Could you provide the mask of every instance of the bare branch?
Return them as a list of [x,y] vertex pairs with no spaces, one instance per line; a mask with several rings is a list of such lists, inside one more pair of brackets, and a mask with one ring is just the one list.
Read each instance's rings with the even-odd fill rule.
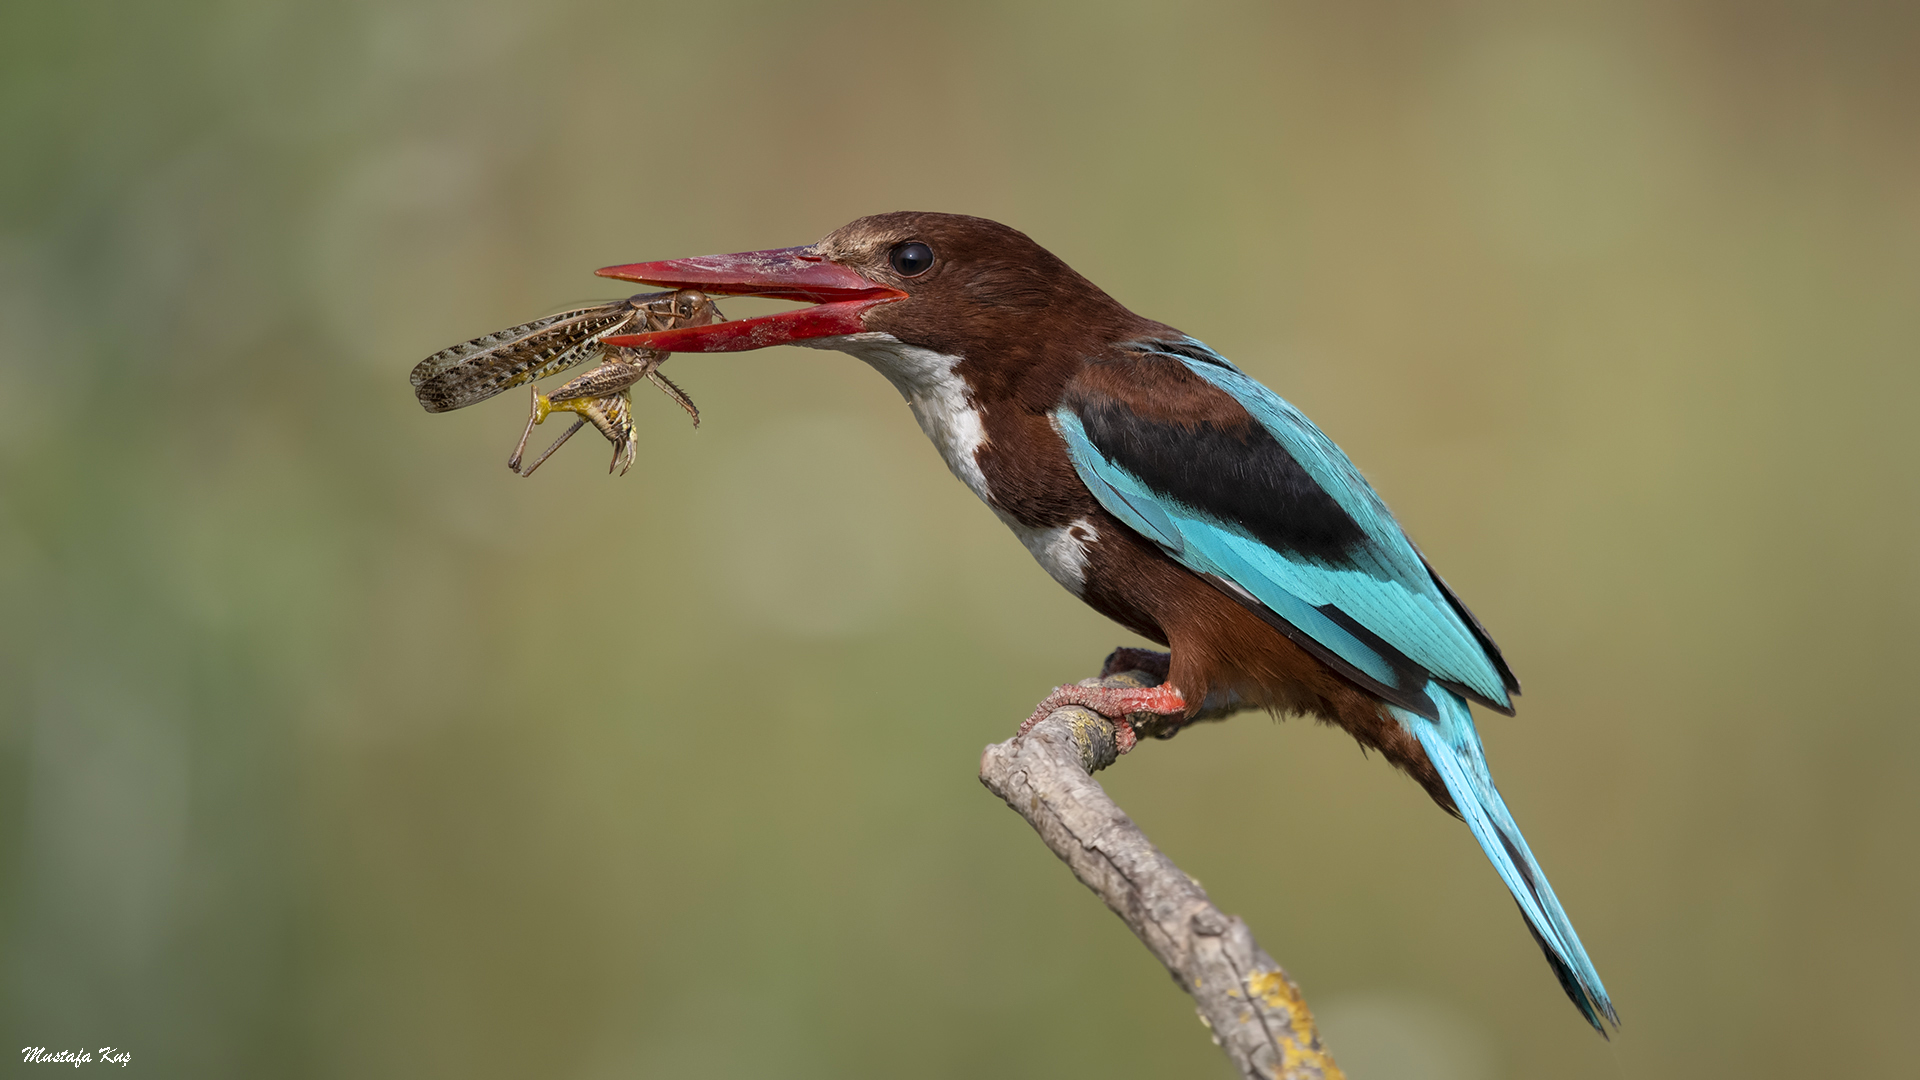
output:
[[[1052,712],[1025,736],[987,747],[981,761],[981,781],[1027,821],[1060,859],[1127,924],[1194,1000],[1201,1019],[1244,1077],[1268,1080],[1341,1080],[1342,1074],[1320,1040],[1311,1015],[1296,985],[1254,940],[1244,922],[1215,908],[1202,888],[1156,848],[1089,774],[1117,761],[1114,725],[1086,708],[1070,706]],[[1149,685],[1158,681],[1133,671],[1105,680],[1105,685]]]

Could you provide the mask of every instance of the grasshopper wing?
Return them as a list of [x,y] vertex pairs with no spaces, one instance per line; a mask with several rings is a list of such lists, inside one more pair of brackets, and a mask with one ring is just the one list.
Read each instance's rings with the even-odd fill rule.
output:
[[445,412],[476,403],[508,389],[534,381],[584,361],[596,353],[600,339],[624,329],[635,317],[635,309],[626,301],[565,311],[464,342],[435,353],[414,367],[410,381],[421,404],[429,412]]

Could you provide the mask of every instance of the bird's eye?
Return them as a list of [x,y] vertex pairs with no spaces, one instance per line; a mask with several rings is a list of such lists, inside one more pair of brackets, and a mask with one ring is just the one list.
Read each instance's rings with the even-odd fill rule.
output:
[[915,277],[925,272],[931,267],[934,257],[932,250],[924,242],[910,241],[899,244],[892,248],[890,256],[891,267],[903,277]]

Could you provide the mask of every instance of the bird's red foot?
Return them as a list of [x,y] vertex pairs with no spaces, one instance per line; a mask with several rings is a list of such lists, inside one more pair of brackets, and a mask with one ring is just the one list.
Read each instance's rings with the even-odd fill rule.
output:
[[1116,731],[1116,744],[1120,753],[1126,753],[1137,743],[1137,737],[1129,718],[1133,714],[1146,713],[1162,716],[1184,715],[1188,707],[1180,693],[1168,683],[1145,688],[1068,685],[1058,687],[1041,702],[1034,712],[1021,726],[1016,736],[1022,736],[1054,710],[1069,705],[1084,706],[1113,721]]

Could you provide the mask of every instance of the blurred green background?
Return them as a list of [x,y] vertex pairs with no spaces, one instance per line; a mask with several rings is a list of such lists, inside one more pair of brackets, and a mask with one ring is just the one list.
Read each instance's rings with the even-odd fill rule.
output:
[[444,417],[423,414],[405,384],[417,359],[464,338],[623,290],[589,273],[616,262],[807,243],[857,215],[906,207],[985,214],[1022,228],[1137,310],[1201,336],[1302,407],[1351,453],[1502,644],[1527,686],[1519,718],[1484,720],[1493,767],[1616,998],[1627,1026],[1610,1046],[1578,1021],[1467,831],[1339,732],[1251,716],[1146,747],[1107,777],[1119,801],[1297,976],[1354,1078],[1913,1075],[1920,953],[1915,625],[1920,615],[1920,51],[1911,4],[531,4],[9,3],[0,16],[0,1010],[7,1046],[125,1047],[142,1075],[192,1077],[1228,1077],[1167,975],[974,778],[977,757],[1055,683],[1087,675],[1124,635],[1055,586],[944,468],[886,382],[847,357],[796,350],[675,361],[669,370],[706,410],[697,434],[665,398],[639,392],[640,465],[609,479],[603,442],[586,433],[529,482],[501,467],[525,415],[517,394]]

